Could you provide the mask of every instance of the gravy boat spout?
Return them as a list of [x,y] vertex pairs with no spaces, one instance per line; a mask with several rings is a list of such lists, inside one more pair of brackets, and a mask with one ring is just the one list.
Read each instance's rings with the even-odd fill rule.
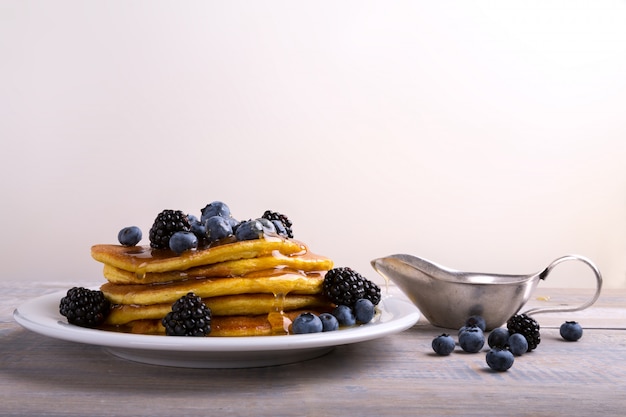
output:
[[526,304],[540,280],[545,279],[553,268],[563,261],[574,260],[583,262],[591,268],[596,278],[596,290],[593,298],[580,306],[560,308],[546,308],[527,310],[526,314],[563,311],[577,311],[588,307],[596,301],[600,294],[602,283],[602,277],[596,266],[590,260],[578,255],[567,255],[557,259],[544,269],[537,273],[526,275],[513,275],[465,272],[451,269],[425,259],[406,254],[397,254],[372,260],[371,265],[381,276],[397,285],[419,309],[427,320],[435,326],[452,329],[459,329],[470,316],[480,315],[485,321],[488,330],[501,326]]

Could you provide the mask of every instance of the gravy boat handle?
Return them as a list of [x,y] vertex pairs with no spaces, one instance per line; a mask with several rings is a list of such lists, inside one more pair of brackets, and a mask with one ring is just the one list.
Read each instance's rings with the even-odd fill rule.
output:
[[602,277],[600,272],[593,262],[583,256],[577,255],[565,255],[555,260],[540,273],[540,279],[545,279],[552,269],[562,262],[572,260],[583,262],[591,268],[596,279],[596,288],[594,296],[586,302],[578,306],[558,307],[540,307],[527,310],[523,313],[530,315],[552,312],[570,312],[583,310],[595,303],[598,298],[599,298],[602,286]]

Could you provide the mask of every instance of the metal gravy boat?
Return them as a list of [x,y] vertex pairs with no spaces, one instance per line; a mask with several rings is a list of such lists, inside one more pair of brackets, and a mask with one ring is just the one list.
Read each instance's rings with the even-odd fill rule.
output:
[[459,329],[471,315],[479,315],[485,319],[487,330],[499,327],[520,310],[529,299],[540,280],[545,280],[553,268],[562,262],[572,260],[581,261],[591,268],[596,279],[596,290],[592,298],[580,306],[534,308],[524,312],[529,315],[550,312],[561,312],[582,310],[592,305],[599,297],[602,285],[602,276],[597,267],[587,258],[577,255],[566,255],[555,260],[542,271],[528,275],[507,275],[487,273],[473,273],[453,270],[421,258],[406,254],[397,254],[372,260],[371,265],[380,275],[396,284],[418,308],[427,320],[435,326],[452,329]]

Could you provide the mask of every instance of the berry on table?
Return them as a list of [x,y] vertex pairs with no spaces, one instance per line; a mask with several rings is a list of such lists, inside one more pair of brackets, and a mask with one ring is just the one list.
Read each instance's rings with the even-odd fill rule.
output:
[[529,352],[535,349],[541,341],[540,332],[540,326],[536,320],[526,314],[518,314],[511,317],[507,322],[507,327],[510,334],[519,333],[523,335],[527,339]]
[[104,294],[98,290],[92,290],[81,287],[72,287],[60,301],[59,310],[60,314],[67,318],[68,323],[83,327],[94,327],[103,323],[110,311],[111,306],[109,300],[105,298]]
[[292,333],[297,334],[317,333],[323,331],[323,324],[321,320],[318,316],[314,314],[309,312],[305,312],[297,316],[292,323]]
[[503,348],[507,346],[510,335],[508,329],[500,327],[492,330],[489,335],[487,341],[490,348],[496,347]]
[[514,355],[509,351],[505,349],[497,348],[492,348],[487,352],[486,356],[486,360],[488,367],[494,370],[502,372],[508,370],[513,365],[514,361]]
[[560,326],[560,334],[562,338],[568,341],[575,341],[579,340],[582,336],[583,332],[582,326],[578,323],[574,321],[567,321]]
[[525,337],[519,333],[515,333],[509,336],[508,343],[508,347],[511,352],[516,356],[520,356],[528,351],[528,343]]
[[135,246],[141,241],[142,237],[142,232],[140,228],[136,226],[128,226],[130,227],[125,227],[120,230],[118,234],[118,240],[121,245],[126,246]]
[[176,301],[172,306],[171,311],[162,319],[162,323],[166,330],[167,336],[191,336],[200,337],[208,335],[211,331],[211,309],[204,303],[200,297],[191,292]]
[[486,322],[484,318],[478,315],[473,315],[468,318],[465,322],[465,326],[470,326],[468,327],[474,326],[478,327],[484,332],[486,329]]
[[483,332],[480,328],[476,327],[468,327],[464,331],[460,333],[458,337],[459,345],[465,352],[472,353],[476,353],[480,351],[483,347],[485,342],[485,337]]
[[442,356],[446,356],[453,352],[455,348],[455,342],[453,338],[448,334],[445,333],[435,337],[432,341],[431,346],[435,353]]

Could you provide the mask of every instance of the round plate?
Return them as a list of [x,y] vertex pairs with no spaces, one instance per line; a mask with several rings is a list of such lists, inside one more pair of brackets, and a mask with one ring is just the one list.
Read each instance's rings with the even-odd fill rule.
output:
[[201,338],[130,334],[84,328],[69,324],[58,310],[60,300],[67,292],[63,291],[42,296],[31,300],[19,306],[14,312],[14,318],[24,328],[49,337],[70,341],[102,346],[115,356],[134,361],[158,365],[200,368],[236,368],[278,365],[296,362],[321,356],[330,351],[336,346],[371,340],[403,331],[413,326],[421,315],[414,305],[406,300],[389,296],[382,300],[378,307],[379,312],[371,323],[332,332],[298,335],[241,337],[207,337]]

